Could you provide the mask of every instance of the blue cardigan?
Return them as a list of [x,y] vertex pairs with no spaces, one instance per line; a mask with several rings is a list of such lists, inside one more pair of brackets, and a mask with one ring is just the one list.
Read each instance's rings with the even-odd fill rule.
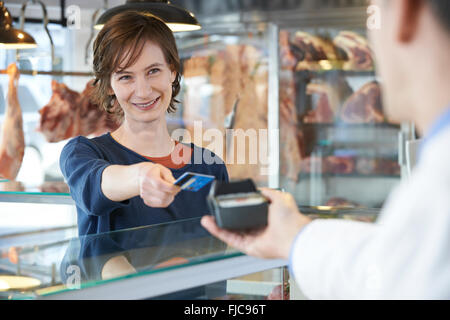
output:
[[[150,160],[118,143],[108,133],[98,137],[90,139],[81,136],[71,139],[62,150],[60,157],[60,168],[69,187],[71,195],[76,203],[79,235],[93,234],[146,225],[156,224],[178,220],[202,216],[209,213],[206,200],[210,185],[197,192],[185,191],[180,191],[173,202],[166,208],[154,208],[147,206],[139,196],[120,202],[110,201],[101,190],[101,179],[103,170],[110,165],[129,165]],[[179,169],[170,169],[175,179],[188,171],[211,175],[215,176],[217,180],[228,181],[228,175],[226,167],[222,160],[209,150],[190,144],[193,149],[191,163]],[[206,157],[198,156],[205,153]],[[215,160],[212,164],[211,159]]]

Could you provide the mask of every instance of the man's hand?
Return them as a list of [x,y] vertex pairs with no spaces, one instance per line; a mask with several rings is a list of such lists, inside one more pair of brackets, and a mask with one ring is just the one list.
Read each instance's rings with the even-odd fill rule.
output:
[[175,196],[181,189],[180,187],[173,184],[175,180],[170,170],[162,165],[150,163],[142,163],[140,166],[138,175],[139,185],[139,195],[147,206],[163,208],[168,207],[173,201]]
[[210,216],[206,216],[202,217],[201,224],[212,234],[229,245],[249,255],[256,256],[262,258],[277,258],[288,259],[291,246],[293,241],[300,230],[311,221],[310,219],[299,212],[294,199],[291,194],[265,188],[261,188],[261,192],[271,203],[269,207],[268,218],[268,225],[262,229],[245,232],[239,232],[231,231],[219,228],[215,222],[214,217]]

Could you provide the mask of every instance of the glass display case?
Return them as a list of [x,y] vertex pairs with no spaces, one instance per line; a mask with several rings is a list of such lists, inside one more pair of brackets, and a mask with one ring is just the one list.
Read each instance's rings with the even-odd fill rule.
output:
[[282,299],[288,298],[287,285],[289,277],[284,268],[286,262],[282,260],[262,260],[246,256],[239,252],[229,248],[222,242],[211,236],[200,224],[200,218],[174,222],[79,237],[73,236],[77,229],[49,230],[40,232],[39,240],[25,241],[34,235],[24,232],[20,237],[16,237],[14,244],[6,245],[4,241],[7,237],[1,235],[0,258],[0,298],[7,299],[145,299],[149,298],[166,299]]
[[179,117],[182,128],[171,133],[174,138],[185,141],[191,141],[212,151],[225,161],[231,179],[242,179],[250,176],[259,186],[267,186],[268,154],[268,107],[269,49],[270,45],[267,24],[239,24],[231,23],[212,26],[206,26],[200,31],[176,35],[177,42],[182,62],[183,73],[182,88],[179,97]]
[[[301,211],[313,218],[337,218],[373,222],[388,194],[401,178],[404,164],[404,143],[411,135],[411,125],[389,123],[384,115],[375,63],[366,39],[367,1],[199,1],[181,0],[174,3],[194,12],[202,24],[203,30],[175,35],[182,62],[182,79],[177,112],[167,116],[171,137],[184,142],[190,141],[213,151],[225,161],[231,179],[252,178],[258,186],[282,189],[293,194]],[[82,94],[92,77],[90,64],[79,62],[88,55],[78,43],[89,44],[87,23],[78,31],[57,28],[56,54],[59,69],[79,71],[81,76],[59,76],[41,75],[38,82],[33,74],[23,74],[19,84],[32,93],[22,96],[27,147],[25,151],[26,167],[18,182],[0,179],[0,205],[4,216],[6,203],[34,205],[33,209],[24,208],[28,215],[44,216],[45,210],[38,205],[53,205],[62,212],[62,205],[70,207],[67,221],[53,225],[48,217],[32,225],[0,231],[0,298],[6,299],[175,298],[247,299],[286,298],[288,277],[284,261],[261,261],[232,250],[206,233],[195,219],[76,238],[75,207],[57,165],[60,151],[65,142],[49,143],[41,133],[35,130],[40,120],[39,109],[48,103],[54,93],[51,81],[55,80]],[[25,54],[21,67],[27,69],[43,68],[37,58],[28,62]],[[0,99],[6,98],[7,75],[0,75]],[[0,53],[4,69],[12,59],[12,53]],[[0,120],[6,107],[0,102]],[[48,66],[48,54],[42,58]],[[24,216],[17,214],[16,221]]]
[[294,194],[298,204],[304,206],[323,206],[333,208],[381,208],[388,194],[401,178],[400,152],[402,147],[399,141],[403,127],[399,124],[390,122],[383,113],[380,81],[375,72],[376,66],[366,33],[367,14],[364,7],[354,9],[306,13],[293,21],[286,20],[278,25],[279,63],[280,187]]
[[[248,156],[240,167],[227,163],[232,178],[252,178],[261,186],[283,189],[292,193],[300,207],[323,207],[327,210],[354,208],[381,208],[388,194],[399,181],[405,169],[404,152],[405,141],[412,136],[411,125],[390,122],[384,114],[381,93],[381,79],[377,78],[375,61],[366,34],[369,13],[366,1],[343,1],[339,2],[321,1],[272,1],[270,7],[227,5],[215,6],[201,1],[195,6],[188,1],[179,1],[194,11],[204,24],[201,31],[177,37],[184,61],[184,93],[181,97],[184,123],[201,119],[206,126],[220,128],[226,147],[238,140],[225,135],[227,127],[223,125],[235,107],[237,119],[242,118],[230,129],[252,129],[263,141],[261,132],[267,133],[265,158],[258,158],[259,166],[250,166]],[[246,149],[236,152],[247,156],[250,152],[251,138]],[[243,55],[249,46],[259,54]],[[224,155],[236,153],[234,148],[225,148]],[[252,64],[259,75],[259,81],[253,78]],[[216,16],[220,12],[224,13],[223,19]],[[252,149],[257,158],[259,149]],[[250,97],[246,103],[241,95]]]

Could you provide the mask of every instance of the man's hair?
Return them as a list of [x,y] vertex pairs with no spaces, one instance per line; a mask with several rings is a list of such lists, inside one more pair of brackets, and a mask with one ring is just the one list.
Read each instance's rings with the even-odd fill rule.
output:
[[440,23],[445,29],[449,34],[450,32],[450,0],[427,0],[430,5],[431,9],[436,17],[437,17]]

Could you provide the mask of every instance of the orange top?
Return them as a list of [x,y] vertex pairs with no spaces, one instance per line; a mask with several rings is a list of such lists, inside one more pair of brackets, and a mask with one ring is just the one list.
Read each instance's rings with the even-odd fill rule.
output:
[[155,163],[157,163],[171,169],[179,169],[183,167],[190,161],[192,152],[192,148],[185,146],[177,141],[175,141],[175,145],[174,149],[171,154],[163,157],[151,157],[143,156],[146,158]]

